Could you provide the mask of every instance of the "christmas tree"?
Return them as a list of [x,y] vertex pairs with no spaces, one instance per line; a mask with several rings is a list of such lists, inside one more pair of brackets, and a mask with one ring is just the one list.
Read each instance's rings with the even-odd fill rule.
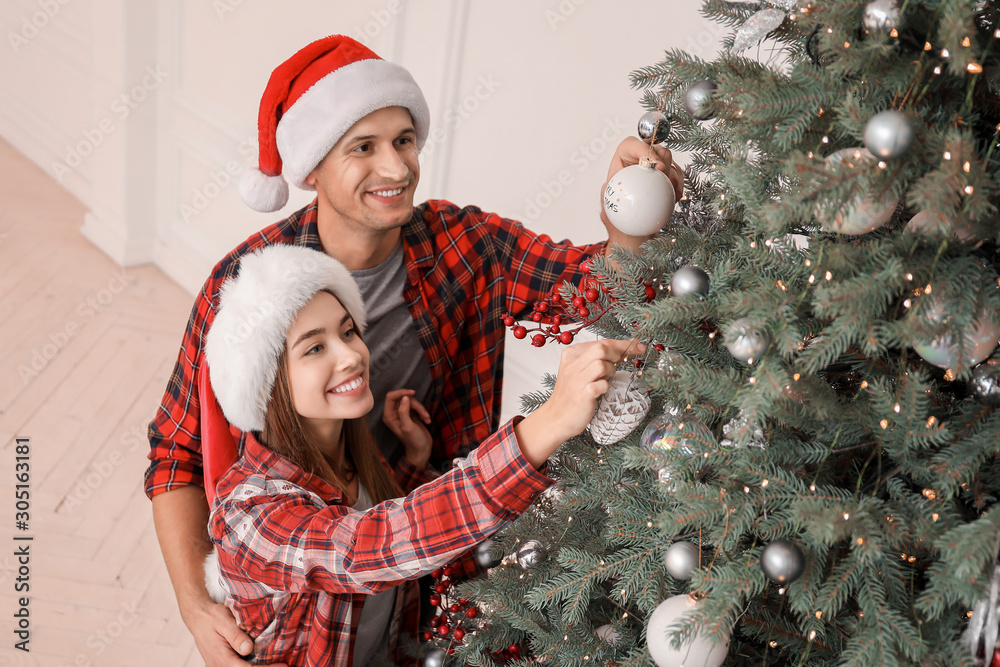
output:
[[[661,62],[632,74],[657,127],[649,139],[690,154],[685,195],[668,226],[637,255],[625,252],[588,263],[589,289],[568,285],[515,326],[534,344],[552,344],[582,321],[604,336],[636,339],[649,345],[647,354],[627,357],[589,432],[563,445],[547,471],[558,482],[529,512],[479,549],[490,576],[451,586],[435,623],[430,664],[521,665],[988,665],[995,661],[1000,580],[1000,411],[1000,264],[997,211],[1000,121],[1000,8],[973,0],[706,1],[703,13],[733,29],[713,62],[670,49]],[[542,402],[550,385],[524,399],[527,410]]]

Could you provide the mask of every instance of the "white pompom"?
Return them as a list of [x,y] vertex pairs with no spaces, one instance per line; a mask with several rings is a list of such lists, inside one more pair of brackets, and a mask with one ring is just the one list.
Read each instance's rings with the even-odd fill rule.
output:
[[206,587],[211,598],[218,603],[224,603],[226,599],[226,592],[221,583],[221,572],[219,564],[217,551],[214,549],[206,558],[204,564]]
[[280,175],[276,176],[268,176],[255,168],[250,168],[242,175],[239,186],[239,192],[242,199],[251,209],[261,212],[273,212],[279,210],[287,203],[289,194],[288,185],[284,178]]

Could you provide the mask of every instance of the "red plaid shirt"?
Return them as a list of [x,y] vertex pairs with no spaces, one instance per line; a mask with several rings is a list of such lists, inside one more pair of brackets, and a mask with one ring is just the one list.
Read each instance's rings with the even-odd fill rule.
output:
[[[466,453],[490,436],[499,422],[504,338],[503,313],[519,315],[564,281],[579,283],[578,263],[603,249],[603,244],[577,247],[526,231],[521,224],[471,207],[460,208],[449,202],[434,199],[415,207],[411,221],[402,229],[407,279],[404,294],[430,367],[432,382],[427,406],[433,418],[434,460],[439,464]],[[148,497],[189,484],[204,485],[201,449],[197,371],[202,362],[204,337],[213,322],[222,283],[237,273],[240,257],[261,247],[281,242],[322,250],[317,227],[316,202],[250,237],[217,264],[195,301],[176,364],[157,414],[149,427],[150,461],[144,482]],[[242,443],[243,434],[232,426],[233,436]]]
[[402,499],[388,500],[362,513],[344,505],[340,490],[260,445],[251,434],[246,439],[243,457],[222,477],[208,527],[213,541],[218,547],[220,570],[229,595],[226,602],[240,625],[255,641],[254,665],[283,661],[293,667],[351,665],[358,620],[367,594],[378,593],[403,582],[391,630],[390,655],[404,664],[413,663],[399,652],[399,628],[415,635],[418,618],[413,580],[449,563],[523,512],[552,481],[524,460],[514,435],[512,419],[448,473],[421,486]]

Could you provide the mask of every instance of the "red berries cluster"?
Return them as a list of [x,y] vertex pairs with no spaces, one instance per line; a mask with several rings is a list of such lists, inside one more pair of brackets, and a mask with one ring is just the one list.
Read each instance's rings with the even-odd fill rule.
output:
[[437,638],[450,640],[446,649],[449,655],[454,653],[454,645],[461,644],[467,632],[463,624],[477,617],[479,612],[471,601],[461,597],[443,607],[443,596],[447,596],[449,600],[454,599],[448,594],[456,582],[456,578],[464,574],[461,564],[454,563],[433,571],[431,575],[435,580],[434,591],[428,599],[432,606],[440,607],[440,612],[429,619],[430,630],[423,633],[423,637],[427,642]]
[[[581,329],[597,321],[610,309],[610,305],[601,309],[597,305],[601,292],[590,284],[599,285],[596,281],[588,280],[588,286],[581,294],[573,296],[569,303],[557,292],[550,295],[546,300],[535,303],[531,317],[532,322],[539,325],[531,329],[519,324],[509,313],[503,317],[504,326],[511,329],[515,338],[524,339],[532,332],[537,332],[531,337],[532,345],[541,348],[549,339],[567,345],[573,342],[575,334]],[[580,271],[588,275],[590,271],[587,261],[580,264]],[[575,328],[567,327],[572,324]]]

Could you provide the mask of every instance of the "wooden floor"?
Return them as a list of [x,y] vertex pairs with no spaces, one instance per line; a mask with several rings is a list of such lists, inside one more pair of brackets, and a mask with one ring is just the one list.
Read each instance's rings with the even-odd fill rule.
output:
[[[144,433],[166,385],[192,300],[182,289],[150,265],[123,270],[79,234],[84,212],[82,205],[10,146],[0,141],[0,424],[0,666],[203,666],[178,612],[154,532],[150,504],[141,487],[148,446]],[[16,545],[30,544],[30,654],[15,649],[14,614],[18,607]],[[30,438],[31,509],[28,531],[15,527],[14,486],[15,438]],[[31,542],[15,542],[14,536],[34,536]]]

